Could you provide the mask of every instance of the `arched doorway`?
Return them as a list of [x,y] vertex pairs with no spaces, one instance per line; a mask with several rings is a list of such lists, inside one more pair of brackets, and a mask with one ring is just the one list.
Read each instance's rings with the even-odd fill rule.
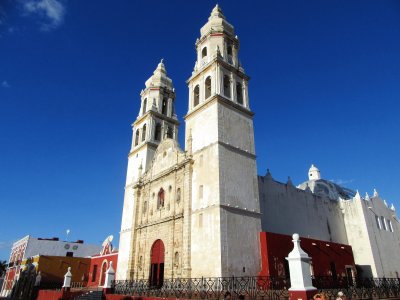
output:
[[159,239],[157,240],[156,240],[152,246],[151,251],[151,257],[150,278],[150,284],[153,286],[158,286],[158,287],[162,286],[163,282],[164,274],[164,256],[165,250],[163,242]]
[[99,286],[104,286],[106,274],[107,268],[107,262],[105,259],[102,264],[100,276],[100,279]]

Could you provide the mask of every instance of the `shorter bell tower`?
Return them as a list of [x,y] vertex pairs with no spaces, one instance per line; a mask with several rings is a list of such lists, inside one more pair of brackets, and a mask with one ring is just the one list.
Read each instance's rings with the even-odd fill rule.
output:
[[131,148],[128,158],[128,164],[126,180],[124,202],[120,238],[119,264],[117,272],[117,279],[128,279],[132,276],[128,272],[132,254],[131,252],[133,240],[134,208],[135,199],[137,196],[132,188],[145,171],[146,172],[153,159],[155,151],[162,140],[169,138],[176,140],[178,139],[178,129],[179,123],[176,116],[174,107],[175,97],[175,90],[173,86],[172,81],[167,75],[163,60],[161,60],[153,74],[145,83],[145,89],[141,91],[140,96],[141,106],[136,120],[132,125],[133,134]]

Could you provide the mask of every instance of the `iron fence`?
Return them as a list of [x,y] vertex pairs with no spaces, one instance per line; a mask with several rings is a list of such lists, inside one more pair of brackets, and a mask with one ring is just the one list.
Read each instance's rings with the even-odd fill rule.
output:
[[154,285],[148,280],[141,280],[113,281],[113,287],[114,293],[133,296],[160,297],[167,298],[204,299],[223,299],[225,292],[229,291],[235,300],[239,295],[243,295],[247,299],[255,299],[259,300],[268,299],[289,299],[288,289],[290,286],[290,282],[289,278],[268,277],[214,277],[212,278],[186,278],[164,279],[161,285]]
[[347,299],[375,299],[398,298],[400,297],[400,282],[399,278],[359,278],[339,277],[337,278],[324,276],[326,277],[312,277],[313,285],[315,287],[321,292],[325,293],[329,299],[336,299],[339,291],[343,292]]

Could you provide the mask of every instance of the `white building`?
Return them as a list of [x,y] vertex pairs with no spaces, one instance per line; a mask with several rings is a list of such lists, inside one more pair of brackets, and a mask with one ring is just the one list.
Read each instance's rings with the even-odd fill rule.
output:
[[88,257],[100,251],[102,246],[85,244],[81,240],[74,242],[61,241],[57,238],[46,239],[44,238],[36,238],[28,235],[13,243],[9,260],[9,264],[7,268],[6,274],[0,296],[8,296],[11,292],[14,282],[18,279],[21,269],[21,262],[26,259],[31,258],[38,255],[57,256],[84,257]]
[[287,234],[297,232],[302,236],[351,245],[353,249],[354,258],[360,274],[365,277],[383,277],[390,278],[400,276],[400,225],[393,204],[390,208],[385,201],[381,199],[376,191],[372,197],[367,195],[363,199],[359,193],[340,186],[335,183],[322,178],[318,169],[313,164],[308,172],[309,180],[301,184],[296,188],[289,180],[286,184],[275,181],[269,172],[263,177],[259,177],[259,184],[262,219],[262,230],[276,233]]

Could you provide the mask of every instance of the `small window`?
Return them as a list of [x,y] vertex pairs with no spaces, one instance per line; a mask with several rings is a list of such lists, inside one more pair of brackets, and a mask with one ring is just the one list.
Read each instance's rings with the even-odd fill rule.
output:
[[136,130],[135,139],[135,146],[138,145],[139,141],[139,129]]
[[209,98],[211,95],[211,78],[210,76],[206,78],[205,83],[205,99]]
[[158,194],[158,198],[157,207],[158,209],[164,207],[165,192],[164,192],[163,188],[161,188]]
[[142,141],[145,141],[146,137],[146,131],[147,127],[145,123],[142,130]]
[[146,213],[147,209],[147,201],[144,201],[143,204],[143,209],[142,210],[143,214]]
[[145,98],[143,102],[142,114],[144,115],[146,113],[147,109],[147,98]]
[[204,47],[202,50],[202,58],[206,57],[207,55],[207,47]]
[[232,49],[232,45],[229,44],[227,47],[227,54],[231,56],[232,56],[232,51],[233,53]]
[[173,138],[173,130],[171,126],[168,126],[167,129],[167,138]]
[[181,199],[181,190],[182,189],[178,188],[176,194],[176,201],[179,203]]
[[194,87],[193,99],[194,97],[193,101],[193,105],[194,107],[198,105],[199,103],[199,85],[196,85],[195,89]]
[[162,113],[163,115],[167,115],[167,106],[168,102],[166,98],[164,98],[162,102]]
[[389,228],[390,232],[394,232],[391,220],[388,220]]
[[376,221],[378,229],[381,230],[382,228],[381,221],[379,217],[377,216],[375,216]]
[[199,199],[202,199],[203,197],[203,185],[200,185],[199,188]]
[[160,141],[161,139],[161,124],[158,123],[157,125],[156,123],[154,138],[155,141]]
[[96,280],[98,265],[94,265],[92,274],[92,278],[91,281],[93,282],[97,281]]
[[223,81],[224,91],[224,95],[229,98],[231,97],[231,89],[230,80],[229,76],[225,75]]
[[386,221],[384,217],[382,216],[381,215],[381,220],[382,226],[384,230],[387,230]]
[[73,257],[73,252],[66,252],[66,257]]
[[237,82],[236,89],[237,99],[237,103],[242,105],[243,103],[243,97],[242,84],[238,83]]

